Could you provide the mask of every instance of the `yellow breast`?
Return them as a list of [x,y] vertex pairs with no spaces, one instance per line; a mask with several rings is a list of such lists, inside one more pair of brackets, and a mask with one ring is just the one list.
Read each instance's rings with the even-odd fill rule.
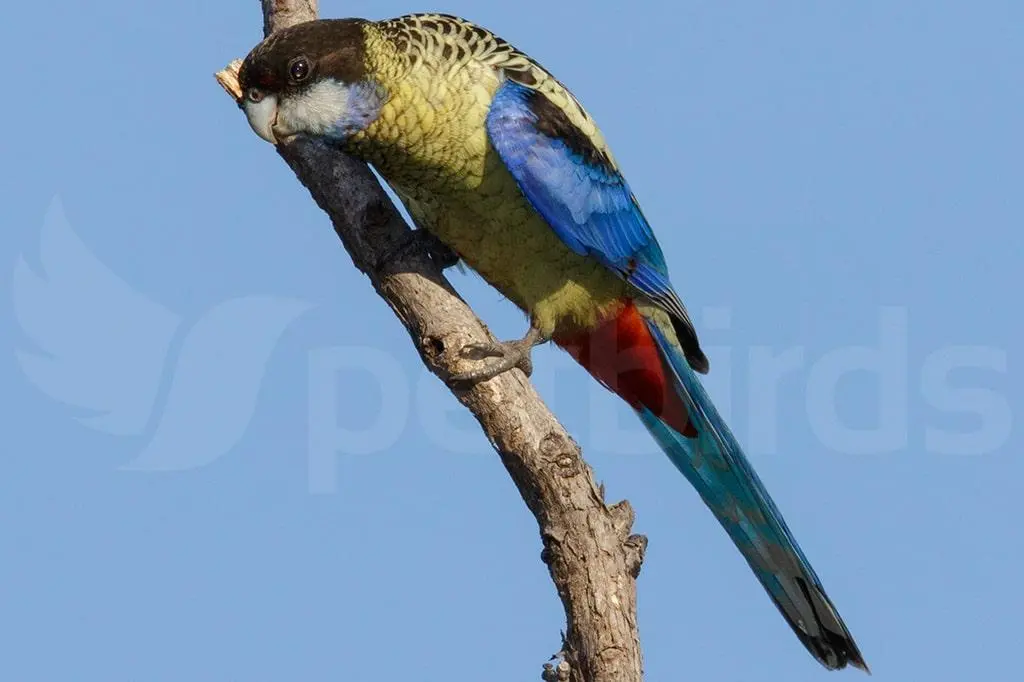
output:
[[596,262],[573,253],[531,207],[487,139],[486,118],[493,95],[501,83],[499,72],[481,59],[421,61],[414,62],[385,54],[393,47],[386,41],[378,51],[377,73],[389,92],[378,120],[349,142],[350,151],[370,161],[398,194],[418,226],[430,230],[460,254],[470,267],[532,317],[532,322],[546,333],[591,326],[619,306],[627,288],[621,279]]
[[418,186],[394,185],[417,225],[431,231],[457,251],[462,258],[488,282],[530,315],[532,323],[545,333],[569,332],[579,328],[589,328],[619,308],[626,293],[626,283],[603,266],[570,250],[525,199],[494,151],[490,150],[483,157],[481,181],[473,187],[443,192],[427,191]]

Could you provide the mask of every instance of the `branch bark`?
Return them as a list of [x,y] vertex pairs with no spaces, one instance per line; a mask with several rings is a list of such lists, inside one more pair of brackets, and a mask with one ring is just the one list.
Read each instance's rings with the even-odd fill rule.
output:
[[[627,501],[608,506],[577,446],[539,397],[523,373],[516,369],[467,390],[446,379],[464,368],[458,351],[467,343],[489,341],[491,333],[453,289],[427,254],[410,247],[409,229],[367,166],[315,141],[297,139],[276,149],[327,215],[347,252],[407,329],[426,366],[439,377],[477,419],[539,525],[543,546],[542,555],[565,609],[567,623],[559,666],[545,665],[544,679],[580,682],[641,682],[642,666],[636,614],[636,580],[646,548],[646,537],[630,534],[635,514]],[[317,17],[317,0],[262,0],[265,34]],[[238,101],[238,60],[217,74],[217,81]]]

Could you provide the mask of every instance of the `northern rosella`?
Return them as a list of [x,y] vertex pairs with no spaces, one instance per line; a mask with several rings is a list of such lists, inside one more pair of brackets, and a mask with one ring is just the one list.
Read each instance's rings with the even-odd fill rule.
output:
[[689,315],[671,284],[663,252],[595,123],[572,94],[541,65],[489,31],[456,17],[421,13],[381,22],[352,19],[314,21],[274,33],[251,51],[240,68],[241,104],[255,133],[275,145],[301,135],[319,139],[372,164],[404,203],[417,226],[441,241],[528,315],[531,329],[523,339],[479,350],[492,356],[461,379],[481,382],[516,366],[529,370],[530,348],[549,339],[570,353],[593,377],[623,398],[635,411],[676,467],[687,477],[735,543],[783,616],[814,657],[830,670],[852,665],[867,670],[858,648],[781,515],[696,376],[709,368]]

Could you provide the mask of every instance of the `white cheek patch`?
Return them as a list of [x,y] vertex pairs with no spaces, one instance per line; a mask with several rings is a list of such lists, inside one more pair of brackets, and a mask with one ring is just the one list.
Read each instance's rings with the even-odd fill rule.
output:
[[285,98],[280,104],[278,118],[278,128],[289,133],[304,133],[315,136],[329,135],[347,117],[350,100],[350,90],[348,86],[332,79],[325,79],[311,85],[304,92]]
[[278,114],[277,98],[273,95],[268,95],[258,102],[246,99],[243,104],[243,108],[249,123],[255,133],[272,144],[277,144],[271,129]]

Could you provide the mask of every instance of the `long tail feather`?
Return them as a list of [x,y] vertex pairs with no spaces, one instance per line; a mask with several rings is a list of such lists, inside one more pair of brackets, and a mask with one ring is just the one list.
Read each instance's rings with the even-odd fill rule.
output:
[[679,348],[669,340],[654,322],[648,321],[648,327],[671,372],[697,434],[695,438],[680,434],[646,408],[639,409],[640,417],[673,463],[691,482],[733,540],[782,614],[809,651],[828,669],[840,669],[849,664],[869,672],[856,644],[774,503],[726,424],[717,411]]
[[688,363],[681,347],[630,304],[613,320],[577,339],[555,339],[594,376],[633,406],[662,449],[696,489],[737,546],[793,631],[815,658],[828,669],[841,669],[850,664],[870,673],[854,641],[780,513]]

